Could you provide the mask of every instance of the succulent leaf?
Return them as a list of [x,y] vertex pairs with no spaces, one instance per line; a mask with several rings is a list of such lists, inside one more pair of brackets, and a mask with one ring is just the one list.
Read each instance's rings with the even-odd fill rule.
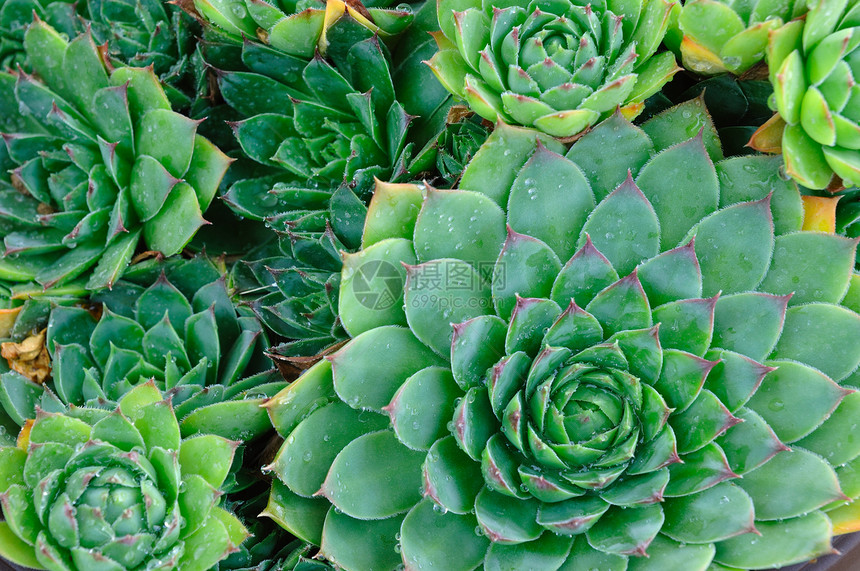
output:
[[742,7],[718,0],[694,0],[676,8],[673,37],[681,37],[680,43],[677,39],[666,41],[670,49],[680,53],[685,68],[703,75],[711,75],[728,72],[740,75],[764,59],[768,44],[769,33],[779,28],[784,23],[806,12],[806,3],[790,2],[777,5],[771,2],[754,2]]

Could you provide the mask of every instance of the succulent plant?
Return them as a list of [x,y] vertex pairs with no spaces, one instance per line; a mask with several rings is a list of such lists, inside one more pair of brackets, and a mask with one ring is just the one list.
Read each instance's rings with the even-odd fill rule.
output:
[[427,169],[430,174],[425,177],[428,182],[449,186],[454,186],[459,179],[468,163],[489,135],[490,131],[483,123],[478,116],[472,114],[462,117],[457,116],[462,110],[458,108],[451,108],[446,127],[439,132],[416,157],[416,163],[432,158],[434,164],[431,169]]
[[743,3],[720,0],[694,0],[675,5],[669,31],[666,37],[666,44],[681,56],[684,68],[700,74],[711,75],[729,72],[739,75],[747,71],[765,58],[769,34],[787,22],[806,12],[806,1],[775,2],[766,0]]
[[333,567],[325,562],[312,559],[308,556],[312,550],[312,546],[300,540],[294,540],[281,544],[274,543],[283,537],[277,535],[261,536],[259,541],[250,549],[267,550],[266,558],[254,557],[255,553],[251,554],[249,565],[242,566],[238,558],[231,561],[232,556],[219,565],[215,571],[334,571]]
[[258,517],[266,508],[269,487],[260,479],[252,488],[239,495],[226,495],[224,502],[225,508],[233,512],[246,527],[251,535],[236,551],[220,562],[212,571],[332,571],[332,567],[323,561],[311,560],[311,554],[317,550],[311,545],[294,537],[274,523],[271,519]]
[[337,302],[342,264],[341,253],[345,249],[329,228],[321,232],[289,231],[279,238],[250,253],[246,259],[235,266],[233,272],[233,283],[239,299],[250,307],[263,325],[284,341],[271,347],[270,351],[273,357],[298,363],[309,357],[326,353],[347,338],[338,318]]
[[775,131],[773,138],[781,141],[781,150],[785,158],[787,172],[802,185],[814,189],[860,186],[860,91],[856,86],[860,72],[860,5],[854,1],[819,0],[811,3],[806,18],[792,21],[772,33],[767,54],[771,81],[774,87],[774,106],[778,113],[776,120],[765,125],[763,129]]
[[0,499],[4,516],[0,552],[6,559],[32,568],[56,571],[108,569],[112,570],[157,569],[207,570],[236,549],[248,533],[236,517],[219,506],[222,486],[232,462],[238,443],[211,434],[183,439],[172,405],[152,383],[145,383],[126,393],[115,410],[78,408],[66,415],[42,412],[21,433],[16,446],[0,447],[2,492]]
[[[297,208],[291,202],[320,202],[338,192],[343,199],[347,198],[343,186],[366,203],[375,178],[395,180],[419,172],[412,162],[413,148],[423,148],[436,133],[433,129],[414,140],[410,140],[410,127],[417,114],[436,109],[444,104],[448,94],[440,88],[422,95],[412,86],[408,96],[421,104],[411,113],[399,100],[400,91],[392,79],[395,69],[386,47],[377,35],[356,21],[353,12],[347,10],[326,24],[325,35],[327,48],[309,56],[297,56],[263,43],[246,40],[241,52],[242,66],[218,72],[218,83],[222,97],[243,119],[234,123],[234,132],[244,154],[270,169],[257,169],[249,179],[235,183],[231,201],[246,209],[259,209],[262,195],[274,187],[277,194],[295,197],[284,205],[288,210]],[[401,73],[420,66],[420,59],[397,62]]]
[[168,256],[180,251],[205,221],[201,215],[211,201],[231,160],[209,141],[196,133],[198,122],[171,111],[170,104],[151,68],[107,67],[89,33],[68,41],[44,22],[36,21],[27,29],[24,44],[36,75],[0,73],[0,125],[5,143],[0,149],[0,163],[12,176],[0,183],[0,226],[6,250],[0,262],[0,279],[15,282],[35,281],[45,287],[60,285],[86,273],[88,290],[112,286],[122,274],[140,244]]
[[[823,512],[860,495],[854,480],[860,446],[849,437],[860,395],[854,391],[860,357],[860,283],[852,271],[857,241],[827,233],[800,231],[804,215],[797,186],[779,177],[779,158],[747,155],[723,160],[712,124],[697,100],[673,108],[636,128],[617,113],[582,137],[569,150],[531,130],[499,125],[469,165],[457,191],[388,184],[378,188],[370,205],[360,252],[345,257],[339,309],[352,340],[267,403],[273,424],[287,440],[267,469],[276,474],[267,514],[295,535],[320,546],[322,555],[344,569],[444,568],[665,569],[766,568],[804,560],[830,551],[831,521]],[[394,274],[379,272],[371,288],[404,296],[387,305],[375,304],[359,281],[366,268],[387,265]]]
[[186,108],[196,94],[202,77],[201,63],[195,52],[199,28],[192,18],[175,5],[154,0],[88,0],[84,2],[68,2],[64,0],[7,0],[0,9],[0,69],[16,69],[19,65],[28,71],[29,65],[23,43],[26,28],[32,23],[34,14],[67,37],[73,38],[90,30],[96,43],[107,45],[106,56],[113,62],[134,67],[152,66],[156,75],[164,82],[168,95],[173,103]]
[[429,63],[443,85],[485,119],[534,127],[556,137],[574,136],[609,115],[619,106],[629,118],[635,117],[642,109],[644,100],[659,90],[678,69],[672,52],[655,54],[667,29],[671,3],[666,0],[648,0],[638,3],[595,2],[584,6],[572,1],[544,2],[535,0],[525,6],[485,3],[474,0],[440,0],[438,7],[439,22],[443,36],[437,35],[440,50]]
[[92,313],[80,307],[57,307],[51,313],[45,341],[52,360],[52,380],[48,386],[32,382],[20,373],[8,372],[0,376],[0,400],[8,415],[20,424],[35,415],[37,408],[57,412],[65,410],[68,405],[111,408],[131,389],[151,379],[172,398],[183,434],[211,433],[246,442],[270,430],[267,415],[258,406],[286,385],[263,354],[269,343],[260,325],[247,309],[234,310],[222,278],[190,291],[179,291],[162,273],[160,278],[145,288],[121,281],[110,294],[103,294],[104,308],[99,319],[94,319]]
[[309,60],[318,52],[325,54],[329,47],[328,29],[332,22],[347,16],[348,20],[347,26],[361,34],[361,27],[371,35],[376,34],[382,37],[394,36],[407,28],[414,18],[409,4],[400,4],[392,8],[393,2],[389,0],[349,1],[304,0],[300,1],[280,0],[186,0],[186,6],[224,38],[240,43],[249,38],[254,38],[285,54]]

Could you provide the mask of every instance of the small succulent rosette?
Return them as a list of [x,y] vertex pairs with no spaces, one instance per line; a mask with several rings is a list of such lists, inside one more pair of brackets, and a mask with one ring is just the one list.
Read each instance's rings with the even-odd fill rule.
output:
[[[260,42],[246,41],[241,50],[242,65],[218,71],[218,86],[225,101],[237,114],[239,120],[232,123],[234,134],[244,154],[257,164],[255,170],[232,186],[228,195],[229,204],[258,215],[269,216],[292,210],[301,210],[321,202],[327,210],[329,202],[345,201],[349,191],[366,203],[375,179],[393,180],[406,176],[415,169],[412,158],[415,149],[422,149],[437,132],[416,133],[411,127],[415,116],[442,105],[448,96],[440,87],[416,95],[414,87],[405,89],[415,109],[408,110],[400,99],[405,84],[394,81],[396,68],[386,47],[379,36],[360,26],[355,29],[353,18],[347,12],[326,26],[328,49],[308,58],[298,57]],[[408,69],[421,67],[420,57],[400,65],[400,76],[408,76]],[[336,220],[330,220],[336,232],[341,232]],[[273,196],[265,196],[274,187]]]
[[440,51],[428,62],[443,85],[485,119],[534,127],[555,137],[571,137],[605,118],[619,106],[629,119],[641,112],[645,99],[657,92],[679,69],[671,52],[656,53],[667,30],[671,3],[666,0],[646,0],[640,3],[595,2],[585,5],[566,0],[550,2],[533,1],[525,5],[510,5],[472,0],[440,0],[437,7],[442,34],[436,36]]
[[259,0],[190,0],[196,15],[212,29],[225,39],[241,44],[248,38],[259,40],[277,51],[306,60],[312,59],[317,51],[325,54],[329,45],[328,31],[333,22],[340,20],[345,14],[349,20],[342,20],[346,26],[354,31],[363,28],[369,33],[387,37],[397,35],[408,27],[414,19],[411,7],[404,3],[393,6],[395,2],[388,0],[350,1],[332,0],[277,0],[270,2]]
[[[723,158],[710,120],[699,100],[682,104],[636,128],[618,113],[583,136],[569,149],[530,130],[499,125],[465,171],[458,191],[408,185],[380,185],[370,205],[362,250],[345,258],[339,311],[352,340],[265,405],[285,442],[268,469],[276,475],[267,514],[297,536],[321,546],[321,553],[343,569],[573,569],[753,569],[791,564],[829,552],[832,532],[851,528],[860,444],[851,438],[860,396],[855,390],[860,355],[860,277],[852,273],[857,240],[802,229],[802,201],[796,185],[779,177],[779,158],[762,156]],[[368,269],[377,268],[370,288],[362,280]]]
[[272,357],[302,361],[315,355],[325,354],[348,338],[340,323],[337,306],[340,281],[341,253],[345,248],[329,229],[317,235],[291,232],[255,251],[248,259],[236,264],[232,273],[237,298],[251,308],[262,324],[284,341],[270,348]]
[[730,72],[739,75],[747,71],[756,64],[764,60],[770,33],[792,19],[807,11],[806,1],[775,2],[771,0],[760,0],[742,4],[720,0],[694,0],[673,6],[672,21],[664,43],[680,55],[684,68],[699,74],[712,75]]
[[0,525],[0,555],[13,562],[30,568],[54,571],[117,571],[149,569],[205,571],[236,550],[249,534],[238,519],[220,506],[221,488],[229,472],[238,443],[211,434],[183,439],[172,405],[152,383],[146,383],[125,394],[115,410],[78,408],[64,414],[42,412],[22,430],[16,445],[0,447],[0,499],[4,520]]
[[[766,150],[768,146],[781,150],[785,159],[786,171],[801,184],[812,189],[838,188],[860,186],[860,90],[857,86],[860,72],[860,4],[843,0],[819,0],[812,2],[805,18],[792,21],[772,33],[767,56],[774,93],[773,103],[779,117],[762,128],[771,135],[760,135],[759,140],[753,139],[752,144]],[[773,145],[767,145],[767,139],[773,139]]]
[[263,352],[268,348],[268,338],[248,308],[233,308],[223,277],[203,286],[177,278],[183,292],[162,275],[146,288],[127,282],[119,282],[112,292],[103,294],[104,305],[97,319],[90,309],[79,307],[56,307],[51,313],[44,341],[51,358],[51,380],[35,379],[14,370],[0,375],[0,403],[7,415],[20,425],[34,417],[38,409],[56,412],[67,410],[70,405],[111,409],[128,391],[152,379],[158,388],[171,396],[183,435],[211,432],[234,440],[249,441],[271,430],[268,418],[259,405],[286,385]]
[[184,107],[190,103],[189,95],[193,96],[196,81],[199,77],[193,56],[197,43],[194,36],[199,33],[199,26],[177,6],[155,0],[110,0],[87,0],[80,2],[69,2],[62,0],[50,0],[39,2],[32,0],[7,0],[0,9],[0,68],[13,70],[20,66],[29,72],[29,63],[23,43],[26,30],[33,20],[33,14],[70,39],[90,30],[97,44],[107,44],[106,54],[111,60],[135,67],[153,66],[154,72],[164,83],[171,101]]
[[0,155],[4,175],[0,180],[0,234],[4,239],[5,251],[0,259],[0,280],[15,282],[35,281],[46,288],[82,277],[91,291],[110,286],[120,278],[140,245],[168,256],[180,252],[205,221],[202,215],[212,200],[231,160],[197,131],[198,122],[172,111],[168,98],[151,68],[109,67],[88,33],[69,40],[39,19],[28,28],[23,42],[35,75],[23,73],[0,73],[0,128],[4,132]]
[[323,561],[312,559],[317,549],[308,543],[293,537],[285,530],[276,525],[271,519],[258,517],[265,509],[269,490],[264,488],[265,481],[257,481],[252,493],[245,491],[234,499],[227,495],[222,505],[234,514],[248,529],[250,536],[239,546],[237,550],[215,566],[212,571],[333,571],[333,567]]
[[455,186],[467,165],[487,138],[492,129],[479,116],[466,111],[464,106],[454,106],[449,109],[446,125],[417,155],[410,168],[410,179],[417,180],[424,170],[425,179],[442,186]]

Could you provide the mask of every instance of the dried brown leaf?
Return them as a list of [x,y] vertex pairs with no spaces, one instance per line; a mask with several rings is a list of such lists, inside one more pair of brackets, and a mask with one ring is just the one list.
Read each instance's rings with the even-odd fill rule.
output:
[[38,384],[42,384],[50,374],[51,368],[50,358],[45,342],[46,328],[37,334],[26,338],[19,343],[7,342],[0,344],[0,356],[6,359],[10,368]]

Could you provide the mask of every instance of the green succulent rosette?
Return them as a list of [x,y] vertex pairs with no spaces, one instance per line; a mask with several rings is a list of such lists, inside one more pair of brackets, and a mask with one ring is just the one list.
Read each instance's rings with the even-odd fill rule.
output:
[[765,58],[770,33],[807,10],[806,2],[786,2],[767,0],[739,3],[720,0],[692,0],[673,7],[671,24],[664,43],[676,52],[680,53],[684,68],[699,74],[712,75],[729,72],[738,75],[747,71]]
[[442,35],[437,36],[440,50],[429,63],[443,85],[485,119],[534,127],[555,137],[574,136],[608,116],[619,106],[630,119],[641,113],[644,100],[657,92],[678,70],[672,52],[656,53],[667,30],[671,3],[663,0],[651,0],[630,4],[611,2],[581,3],[569,1],[533,1],[523,6],[464,0],[438,0],[438,14]]
[[[421,71],[426,45],[406,37],[395,61],[380,38],[346,11],[326,25],[327,50],[305,56],[296,56],[260,42],[246,40],[241,50],[241,64],[218,71],[219,92],[240,119],[232,124],[242,152],[256,164],[247,177],[231,186],[226,199],[239,211],[263,217],[310,207],[335,211],[344,202],[353,202],[356,208],[366,202],[376,177],[382,180],[408,180],[433,167],[434,156],[426,146],[443,128],[448,95],[427,70],[423,81],[410,85],[410,69]],[[344,233],[335,220],[330,220],[336,233]],[[419,114],[420,129],[411,129]],[[354,221],[360,235],[360,219]],[[430,37],[416,30],[418,36]]]
[[172,399],[183,435],[210,433],[247,442],[271,430],[267,415],[258,406],[286,385],[264,354],[269,342],[259,323],[247,308],[234,309],[223,278],[182,292],[162,274],[146,288],[127,282],[119,282],[112,292],[102,294],[103,308],[100,318],[95,320],[91,311],[78,307],[55,307],[51,313],[47,328],[46,344],[52,361],[52,380],[42,386],[13,371],[0,375],[0,405],[18,425],[35,416],[38,409],[61,413],[71,405],[95,408],[111,408],[134,387],[151,380]]
[[252,556],[251,560],[247,565],[243,565],[238,558],[231,561],[232,556],[218,566],[215,571],[333,571],[334,567],[322,561],[315,560],[309,557],[312,547],[301,540],[294,540],[282,545],[276,545],[274,541],[284,539],[278,535],[263,536],[260,542],[254,545],[251,549],[267,549],[272,551],[268,558],[260,560]]
[[[370,187],[374,176],[389,177],[395,170],[405,168],[406,138],[410,117],[397,100],[391,80],[390,63],[378,38],[372,36],[345,47],[342,59],[332,55],[333,62],[319,55],[308,61],[274,51],[261,44],[247,44],[242,53],[263,52],[278,77],[250,72],[225,72],[219,75],[220,92],[229,105],[246,118],[234,125],[234,131],[244,153],[256,162],[281,171],[288,176],[284,193],[303,188],[330,192],[346,182],[360,190]],[[283,82],[283,77],[291,77],[292,82]],[[248,93],[259,94],[252,99]]]
[[296,231],[287,227],[279,238],[258,249],[234,267],[232,277],[238,300],[252,309],[262,324],[283,341],[272,346],[270,352],[273,357],[302,363],[306,358],[325,353],[338,344],[346,340],[347,336],[340,323],[337,305],[342,263],[341,252],[347,250],[329,228],[316,232]]
[[310,559],[316,550],[312,545],[292,536],[269,519],[258,517],[265,510],[268,496],[267,489],[260,494],[264,482],[260,481],[250,494],[246,493],[232,497],[228,495],[224,502],[225,508],[233,512],[243,523],[251,534],[248,539],[241,544],[236,551],[220,562],[212,571],[332,571],[332,567],[326,562]]
[[23,43],[26,30],[33,20],[33,14],[71,39],[90,30],[96,43],[107,45],[106,55],[111,61],[134,67],[153,66],[153,70],[165,85],[169,97],[176,105],[187,107],[198,92],[197,84],[202,74],[201,63],[195,53],[197,43],[195,37],[200,31],[196,22],[176,5],[152,0],[89,0],[77,3],[60,0],[7,0],[0,9],[0,66],[4,69],[16,69],[19,65],[28,71],[29,65]]
[[[369,208],[362,250],[345,258],[339,313],[352,340],[265,405],[285,443],[267,469],[276,474],[267,514],[297,536],[321,546],[321,554],[343,569],[443,568],[448,569],[754,569],[792,564],[830,551],[831,522],[825,512],[860,494],[853,480],[860,449],[849,436],[856,418],[860,327],[852,270],[857,241],[831,234],[801,231],[802,208],[797,186],[779,176],[779,158],[762,156],[722,158],[712,123],[697,100],[662,113],[639,128],[616,115],[584,135],[569,150],[528,130],[500,125],[465,170],[459,190],[437,190],[408,185],[378,189]],[[383,310],[354,287],[365,268],[386,264],[398,273],[400,290],[387,273],[373,284],[377,292],[399,291],[404,297]]]
[[[474,115],[447,123],[446,128],[441,131],[428,143],[427,151],[433,154],[434,167],[431,175],[424,179],[431,183],[442,186],[454,186],[462,174],[465,168],[489,135],[490,129],[480,121],[480,117]],[[454,107],[449,115],[449,119],[454,119],[458,110]]]
[[0,149],[0,163],[11,175],[0,180],[0,234],[4,235],[5,252],[0,260],[0,279],[9,282],[37,282],[45,287],[62,285],[82,275],[89,290],[109,287],[119,279],[140,245],[168,256],[179,253],[205,221],[201,214],[208,207],[231,160],[196,130],[199,123],[172,111],[164,91],[150,68],[107,67],[89,34],[80,36],[69,42],[41,20],[31,24],[23,41],[36,75],[0,73],[0,107],[4,144]]
[[382,37],[394,36],[405,30],[413,21],[413,12],[408,4],[384,0],[356,1],[344,2],[340,0],[274,0],[270,2],[263,0],[189,0],[196,15],[225,40],[241,43],[248,38],[256,39],[278,51],[307,60],[313,58],[317,51],[325,54],[329,47],[328,29],[332,23],[346,15],[350,20],[350,28],[362,27],[370,34],[377,34]]
[[70,411],[68,415],[40,412],[34,422],[23,430],[16,446],[0,447],[0,498],[4,519],[0,526],[0,553],[6,559],[26,567],[55,571],[173,569],[205,571],[235,550],[249,534],[237,518],[220,506],[221,487],[230,469],[238,443],[211,434],[183,439],[172,405],[152,383],[140,385],[125,395],[115,410],[80,408]]
[[773,32],[768,48],[767,59],[774,91],[773,104],[785,126],[781,136],[781,149],[785,159],[787,172],[802,185],[812,189],[823,189],[831,185],[849,187],[860,186],[860,91],[857,85],[860,70],[860,3],[844,1],[821,0],[811,3],[805,19],[795,20]]

